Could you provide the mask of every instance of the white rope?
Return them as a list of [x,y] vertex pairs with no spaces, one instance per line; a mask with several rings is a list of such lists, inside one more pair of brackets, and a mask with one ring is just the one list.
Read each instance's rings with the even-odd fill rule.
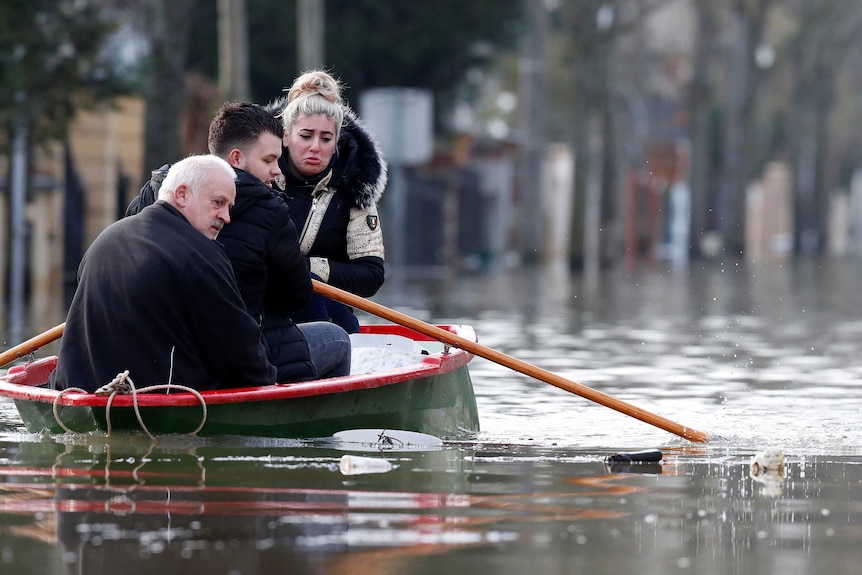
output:
[[[200,402],[203,410],[201,422],[196,428],[187,435],[196,435],[205,425],[207,417],[207,403],[199,391],[187,386],[170,383],[154,385],[139,389],[135,388],[133,380],[129,376],[129,371],[125,370],[117,375],[111,382],[93,392],[97,395],[109,395],[106,407],[107,433],[109,436],[112,432],[111,409],[114,397],[118,394],[127,394],[131,393],[133,401],[133,408],[138,422],[142,430],[151,438],[155,438],[143,421],[137,399],[138,393],[146,393],[159,390],[179,389],[194,394]],[[60,419],[58,410],[59,400],[66,392],[74,391],[89,393],[81,388],[66,388],[55,397],[53,404],[53,411],[56,422],[68,433],[74,433],[74,431],[67,427]]]
[[58,409],[59,405],[59,401],[64,394],[71,392],[89,393],[85,390],[77,387],[70,387],[63,390],[53,399],[52,410],[56,421],[65,432],[72,434],[77,433],[65,425],[60,419]]
[[[168,382],[169,384],[172,383],[172,378],[174,367],[174,353],[177,346],[172,346],[171,351],[170,358],[170,362]],[[166,394],[170,394],[170,389],[166,390]]]

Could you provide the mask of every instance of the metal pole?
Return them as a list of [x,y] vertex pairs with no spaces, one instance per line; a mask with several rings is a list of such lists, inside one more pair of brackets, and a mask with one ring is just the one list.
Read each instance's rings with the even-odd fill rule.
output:
[[21,340],[23,333],[24,303],[25,269],[26,218],[27,146],[27,121],[20,114],[15,124],[12,149],[11,171],[10,218],[10,252],[9,341],[16,342]]

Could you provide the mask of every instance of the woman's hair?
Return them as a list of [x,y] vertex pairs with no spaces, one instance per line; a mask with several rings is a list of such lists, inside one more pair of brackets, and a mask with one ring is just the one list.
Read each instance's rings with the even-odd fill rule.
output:
[[323,70],[314,70],[305,73],[298,77],[287,91],[287,104],[280,114],[286,131],[290,133],[294,124],[301,118],[312,115],[322,114],[335,123],[337,141],[344,120],[345,110],[345,105],[342,99],[340,82]]

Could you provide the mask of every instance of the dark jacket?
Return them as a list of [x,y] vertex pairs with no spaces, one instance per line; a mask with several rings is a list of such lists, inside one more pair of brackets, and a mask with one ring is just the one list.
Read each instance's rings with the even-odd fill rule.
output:
[[308,257],[311,271],[331,285],[363,297],[373,296],[383,284],[385,276],[382,234],[376,206],[369,210],[357,208],[351,199],[337,192],[332,195],[324,212],[317,212],[321,220],[314,222],[309,219],[312,204],[333,190],[324,181],[318,184],[301,182],[288,176],[285,191],[293,220],[302,234],[300,238],[300,249]]
[[271,384],[276,381],[276,369],[267,359],[257,323],[248,314],[238,290],[230,263],[219,245],[191,226],[175,208],[164,202],[157,202],[133,218],[125,218],[106,228],[88,249],[79,267],[79,283],[69,311],[56,369],[51,380],[54,388],[79,387],[92,391],[108,383],[126,369],[137,388],[169,381],[202,390]]
[[[233,267],[239,289],[249,313],[260,323],[266,315],[270,318],[263,324],[265,341],[270,361],[278,367],[278,381],[286,382],[312,378],[316,375],[304,337],[287,314],[305,307],[310,301],[313,291],[306,258],[299,252],[296,228],[292,222],[289,209],[280,194],[247,172],[236,168],[236,203],[231,209],[231,223],[224,227],[218,237]],[[126,210],[126,215],[132,215],[151,202],[157,194],[169,166],[164,166],[155,172]]]
[[[276,180],[276,185],[285,192],[293,221],[300,232],[300,249],[309,258],[311,272],[329,284],[363,297],[374,296],[385,280],[383,238],[377,206],[387,183],[387,165],[375,140],[355,113],[348,109],[340,134],[336,153],[326,171],[312,179],[302,179],[290,172],[286,149],[278,162],[284,176]],[[274,113],[280,112],[286,103],[284,97],[266,106]]]

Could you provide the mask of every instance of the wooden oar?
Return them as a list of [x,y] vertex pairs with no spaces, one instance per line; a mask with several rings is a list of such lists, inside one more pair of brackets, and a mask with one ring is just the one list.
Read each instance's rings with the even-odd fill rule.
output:
[[56,340],[62,336],[65,326],[64,322],[39,335],[32,338],[0,354],[0,368],[15,360],[34,351],[39,348]]
[[401,325],[445,343],[457,347],[504,366],[625,414],[694,442],[707,443],[709,438],[707,434],[679,424],[581,384],[575,382],[533,365],[389,308],[316,280],[312,280],[315,292],[340,302]]

